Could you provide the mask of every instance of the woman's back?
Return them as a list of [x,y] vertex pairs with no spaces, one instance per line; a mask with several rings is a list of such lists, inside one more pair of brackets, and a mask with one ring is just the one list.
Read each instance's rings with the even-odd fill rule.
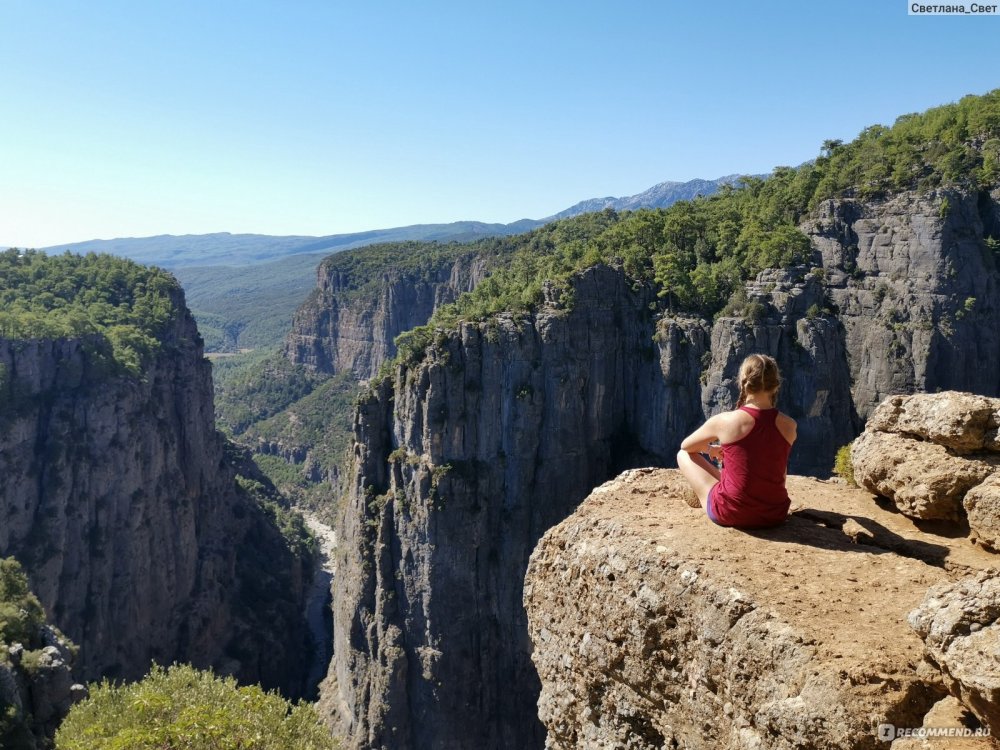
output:
[[[733,442],[722,442],[723,468],[721,479],[712,492],[713,508],[718,521],[723,524],[742,527],[769,526],[782,522],[786,518],[790,502],[785,486],[785,478],[791,445],[785,435],[790,429],[781,420],[791,423],[791,433],[794,440],[794,422],[775,409],[757,409],[743,406],[733,416],[737,434],[744,435]],[[754,420],[751,426],[743,415],[747,415]]]

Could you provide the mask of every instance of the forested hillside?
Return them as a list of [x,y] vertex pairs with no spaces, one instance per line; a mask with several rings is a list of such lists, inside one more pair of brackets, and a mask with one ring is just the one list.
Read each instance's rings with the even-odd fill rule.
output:
[[290,327],[294,313],[315,285],[317,265],[326,255],[302,254],[264,264],[240,266],[180,266],[171,270],[183,287],[188,304],[198,323],[199,330],[205,341],[206,351],[231,353],[247,349],[274,349],[279,345]]
[[51,256],[35,251],[10,250],[0,253],[0,336],[10,339],[40,339],[66,337],[91,339],[98,353],[109,353],[109,362],[136,375],[147,358],[160,349],[161,343],[158,338],[177,316],[181,290],[175,278],[160,269],[144,267],[129,260],[108,255],[79,256],[70,254]]

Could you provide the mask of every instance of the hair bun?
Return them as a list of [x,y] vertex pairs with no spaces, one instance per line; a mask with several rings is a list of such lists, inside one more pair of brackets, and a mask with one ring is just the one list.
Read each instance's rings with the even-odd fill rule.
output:
[[742,406],[746,401],[749,394],[763,392],[776,392],[780,386],[781,380],[776,361],[771,356],[760,354],[751,354],[744,359],[740,366],[738,377],[740,385],[740,393],[738,405]]

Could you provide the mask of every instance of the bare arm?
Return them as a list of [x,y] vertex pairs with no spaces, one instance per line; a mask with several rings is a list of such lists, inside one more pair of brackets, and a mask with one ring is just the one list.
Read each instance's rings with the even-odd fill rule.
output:
[[789,444],[794,444],[797,437],[797,424],[793,419],[782,413],[779,413],[779,417],[776,424],[778,430]]
[[709,452],[711,442],[719,440],[719,429],[721,425],[720,415],[715,415],[707,420],[704,424],[684,439],[681,444],[681,449],[689,453],[705,453]]

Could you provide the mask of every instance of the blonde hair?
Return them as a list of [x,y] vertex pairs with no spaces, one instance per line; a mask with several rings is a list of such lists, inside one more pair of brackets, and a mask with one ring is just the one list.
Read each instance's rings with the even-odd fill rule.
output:
[[740,392],[737,408],[744,405],[749,394],[773,391],[776,395],[781,383],[781,379],[776,361],[768,355],[756,354],[751,354],[741,363],[738,376]]

